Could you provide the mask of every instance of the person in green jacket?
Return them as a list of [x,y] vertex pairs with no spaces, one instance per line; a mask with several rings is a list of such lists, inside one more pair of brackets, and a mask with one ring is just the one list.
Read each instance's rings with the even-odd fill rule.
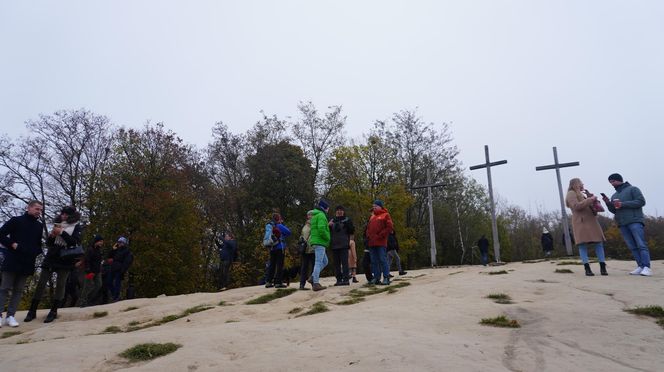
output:
[[312,289],[315,291],[319,291],[327,288],[319,283],[320,275],[321,271],[328,265],[328,259],[325,252],[330,243],[330,232],[328,222],[327,213],[329,209],[329,204],[324,200],[320,200],[316,209],[313,210],[313,216],[311,219],[311,232],[309,238],[309,244],[314,248],[315,260],[312,276]]

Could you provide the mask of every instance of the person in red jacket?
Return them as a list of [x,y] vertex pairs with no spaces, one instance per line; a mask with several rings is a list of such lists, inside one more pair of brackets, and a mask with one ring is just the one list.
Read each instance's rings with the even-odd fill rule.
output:
[[[366,235],[370,252],[373,278],[370,282],[372,284],[390,285],[389,274],[389,267],[387,261],[387,242],[389,233],[393,230],[393,223],[388,210],[384,208],[383,200],[375,200],[373,203],[373,211],[368,223],[366,231]],[[380,282],[381,272],[383,276],[383,283]]]

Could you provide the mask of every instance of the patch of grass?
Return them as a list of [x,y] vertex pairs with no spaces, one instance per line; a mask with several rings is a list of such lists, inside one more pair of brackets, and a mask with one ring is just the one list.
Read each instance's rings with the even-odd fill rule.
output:
[[450,273],[447,275],[455,275],[457,274],[465,272],[463,271],[457,271],[455,272]]
[[512,320],[503,315],[497,317],[491,318],[485,318],[480,321],[480,324],[484,325],[497,327],[514,328],[520,328],[519,324],[516,320]]
[[366,290],[354,289],[348,292],[348,295],[354,298],[364,297],[381,293],[385,292],[394,293],[397,289],[405,287],[411,284],[408,282],[402,282],[393,285],[385,286],[365,285]]
[[126,312],[138,309],[138,307],[134,306],[132,306],[127,308],[123,310],[122,311],[122,312]]
[[493,293],[495,294],[490,294],[485,297],[494,300],[494,302],[501,304],[509,304],[513,303],[511,298],[509,295],[502,293]]
[[225,323],[232,323],[239,322],[238,320],[228,319],[230,320],[226,320]]
[[93,314],[93,318],[99,318],[104,317],[108,315],[108,312],[106,311],[102,311],[100,312],[94,312]]
[[128,326],[136,326],[140,324],[140,322],[138,321],[130,321],[132,322],[128,323]]
[[545,259],[537,259],[533,260],[525,260],[521,262],[524,263],[529,264],[531,263],[535,263],[544,262],[547,260]]
[[219,302],[217,306],[229,306],[232,304],[226,303],[228,302],[223,300]]
[[504,270],[499,270],[501,271],[494,271],[488,272],[488,275],[497,275],[508,274],[508,271]]
[[356,304],[365,300],[364,299],[363,297],[352,297],[352,298],[338,302],[337,305],[349,305]]
[[264,304],[276,299],[278,299],[290,295],[298,290],[294,288],[286,288],[284,289],[280,288],[273,292],[256,298],[252,300],[246,302],[247,305],[260,304]]
[[8,338],[13,336],[18,335],[22,333],[21,331],[5,331],[7,332],[3,332],[1,336],[0,334],[0,339],[3,339]]
[[294,308],[287,313],[290,314],[296,314],[302,311],[304,309],[300,307],[295,307],[297,308]]
[[29,339],[22,339],[24,340],[20,340],[16,342],[17,345],[22,344],[26,344],[31,342],[31,340]]
[[126,329],[126,332],[131,332],[152,327],[157,326],[180,319],[189,315],[200,312],[208,310],[214,308],[213,306],[205,305],[199,305],[185,310],[179,314],[173,314],[165,316],[158,320],[148,323],[141,325],[131,326]]
[[573,271],[569,269],[557,269],[553,272],[557,273],[561,273],[564,274],[569,273],[573,273]]
[[582,265],[584,264],[580,261],[560,261],[556,263],[557,266],[572,265]]
[[303,316],[312,315],[329,311],[329,309],[325,304],[324,302],[316,302],[311,306],[310,310],[297,316],[298,317]]
[[114,326],[110,326],[106,328],[101,332],[104,333],[118,333],[122,332],[122,329],[120,327]]
[[154,359],[158,357],[172,353],[182,346],[182,345],[171,343],[157,344],[159,343],[146,343],[144,344],[140,344],[126,350],[118,355],[127,359],[131,362],[145,361]]
[[633,309],[626,309],[625,311],[633,314],[653,317],[658,318],[664,318],[664,310],[661,306],[657,305],[650,305],[650,306],[631,308]]

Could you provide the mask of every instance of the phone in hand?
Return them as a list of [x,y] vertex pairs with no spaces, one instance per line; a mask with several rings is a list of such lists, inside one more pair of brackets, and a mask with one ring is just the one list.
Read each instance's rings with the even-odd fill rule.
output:
[[603,193],[600,193],[600,194],[604,199],[608,199],[607,195]]

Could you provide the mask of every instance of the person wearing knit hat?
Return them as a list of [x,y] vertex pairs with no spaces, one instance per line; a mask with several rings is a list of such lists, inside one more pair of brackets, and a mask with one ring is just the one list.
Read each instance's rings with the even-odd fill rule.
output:
[[603,199],[609,211],[614,214],[615,221],[618,225],[626,244],[631,251],[636,262],[637,266],[629,275],[633,275],[652,276],[652,271],[650,265],[650,256],[649,251],[645,237],[643,207],[646,203],[645,199],[640,189],[632,185],[628,182],[624,182],[622,176],[617,173],[613,173],[608,178],[609,183],[614,187],[615,192],[610,199],[604,194]]
[[355,231],[355,228],[351,218],[345,214],[345,208],[340,205],[335,208],[335,216],[330,220],[329,224],[331,237],[330,244],[333,260],[333,266],[336,279],[335,286],[343,286],[350,285],[349,254],[350,246],[350,242]]
[[[394,227],[390,214],[384,207],[383,201],[378,199],[373,202],[373,211],[368,223],[366,232],[370,253],[373,278],[370,284],[379,284],[390,285],[389,274],[389,268],[387,260],[387,244],[388,236]],[[383,277],[383,282],[378,281],[382,273]]]

